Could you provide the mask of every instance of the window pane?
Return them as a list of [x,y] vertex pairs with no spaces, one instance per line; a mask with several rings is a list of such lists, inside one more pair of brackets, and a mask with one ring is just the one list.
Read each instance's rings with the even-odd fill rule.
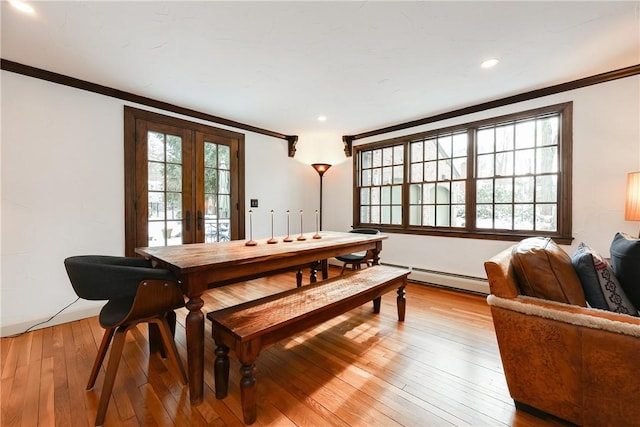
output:
[[513,150],[514,146],[514,125],[506,125],[502,126],[496,127],[496,151],[500,151]]
[[384,224],[390,224],[391,222],[391,206],[382,206],[381,209],[381,223]]
[[402,166],[394,166],[393,169],[393,183],[402,183],[404,178],[404,167]]
[[440,205],[435,207],[436,215],[436,225],[440,227],[448,227],[450,224],[450,216],[449,205]]
[[436,204],[449,204],[450,202],[450,186],[449,188],[450,183],[439,183],[436,188]]
[[436,181],[437,179],[437,168],[435,160],[430,162],[428,162],[424,163],[424,181],[431,182]]
[[168,162],[180,164],[182,163],[182,141],[180,137],[172,135],[167,135],[167,156],[166,161]]
[[402,207],[400,206],[394,206],[396,205],[392,206],[392,218],[391,223],[395,225],[403,224],[402,223]]
[[435,206],[429,205],[428,206],[424,206],[422,212],[422,221],[423,225],[432,227],[435,226]]
[[380,204],[381,200],[380,195],[380,188],[378,187],[374,187],[376,188],[371,188],[371,205],[375,205]]
[[523,150],[515,152],[515,173],[518,175],[532,174],[534,171],[534,150]]
[[456,181],[451,184],[451,202],[459,204],[464,204],[466,199],[466,186],[464,181]]
[[388,187],[382,187],[381,190],[382,198],[381,203],[384,204],[391,204],[391,187],[386,186]]
[[218,163],[217,161],[218,153],[217,148],[217,144],[209,142],[204,142],[204,166],[207,168],[216,168]]
[[393,171],[392,167],[384,167],[382,170],[382,184],[384,185],[388,185],[393,183],[392,177],[393,175]]
[[438,157],[441,158],[447,158],[451,157],[452,151],[452,138],[450,134],[446,136],[442,136],[438,137],[438,144],[439,148]]
[[165,221],[149,221],[147,227],[148,241],[148,245],[151,247],[165,246]]
[[536,202],[541,203],[547,202],[556,203],[557,201],[557,176],[553,175],[548,176],[541,176],[536,179]]
[[438,161],[438,179],[441,180],[450,180],[451,178],[451,160],[449,159],[445,159],[447,160],[442,160]]
[[421,195],[422,185],[418,184],[412,184],[409,188],[409,203],[412,204],[417,204],[421,203]]
[[393,146],[394,154],[394,164],[396,165],[400,165],[404,163],[404,149],[403,145],[398,145],[394,147]]
[[368,188],[362,188],[360,191],[360,203],[364,205],[366,204],[370,204],[370,189]]
[[514,198],[515,202],[523,203],[524,202],[533,202],[534,198],[534,177],[519,177],[514,179],[514,185],[515,193]]
[[219,162],[218,168],[220,169],[231,170],[231,160],[230,147],[225,145],[218,145],[218,164]]
[[379,168],[377,168],[372,170],[372,185],[381,185],[382,183],[381,169]]
[[221,194],[229,194],[231,193],[230,184],[230,171],[226,170],[220,170],[218,176],[218,192]]
[[495,166],[496,170],[495,171],[496,176],[508,176],[513,175],[513,164],[514,154],[511,150],[510,152],[506,152],[496,153],[496,157]]
[[207,168],[204,172],[205,172],[204,183],[204,189],[205,193],[217,193],[218,183],[218,173],[217,169],[211,169]]
[[364,186],[370,186],[372,185],[371,178],[371,170],[369,169],[367,169],[362,171],[362,181],[361,185]]
[[372,164],[372,155],[371,151],[366,151],[362,153],[362,167],[365,168],[370,168]]
[[514,230],[533,230],[533,204],[516,204],[514,207]]
[[515,140],[515,148],[518,149],[533,147],[535,142],[535,122],[531,120],[517,123],[515,127],[516,131]]
[[182,221],[168,221],[166,224],[165,234],[166,240],[166,245],[182,245]]
[[478,228],[485,229],[493,228],[493,205],[484,204],[476,206],[476,225]]
[[429,184],[424,184],[423,189],[423,203],[426,204],[431,204],[435,203],[436,197],[436,191],[435,184],[431,183]]
[[478,180],[476,184],[476,199],[477,203],[493,203],[493,180],[489,179],[484,180]]
[[402,202],[402,186],[397,185],[391,187],[392,196],[391,203],[395,205],[400,205]]
[[467,159],[465,158],[458,158],[453,160],[452,179],[462,179],[466,178]]
[[169,219],[178,219],[178,220],[182,219],[182,193],[175,193],[169,192],[166,193],[167,203],[166,218]]
[[425,142],[425,147],[424,160],[436,160],[437,158],[437,143],[435,139],[430,139],[426,141]]
[[541,146],[556,145],[558,142],[558,118],[559,117],[555,116],[537,120],[537,146]]
[[154,192],[148,191],[148,220],[163,220],[165,217],[165,212],[164,193],[160,192]]
[[476,145],[478,154],[488,153],[494,151],[494,128],[489,128],[485,129],[478,130],[477,135],[477,140]]
[[541,231],[555,231],[557,226],[557,213],[555,204],[538,204],[535,208],[536,215],[535,222],[535,229]]
[[558,152],[557,147],[553,146],[554,147],[548,147],[537,149],[536,164],[536,173],[552,173],[558,171]]
[[204,207],[205,211],[205,219],[214,219],[218,217],[217,197],[212,194],[206,194],[204,199],[205,205]]
[[371,223],[370,218],[370,207],[368,206],[361,206],[360,215],[360,221],[363,223]]
[[494,228],[501,229],[512,229],[512,205],[496,205],[495,209]]
[[466,222],[465,211],[465,206],[463,205],[453,205],[452,208],[452,216],[453,220],[451,226],[456,227],[464,227]]
[[182,166],[178,164],[167,164],[167,191],[180,192],[182,191]]
[[393,148],[391,147],[387,147],[383,149],[383,163],[382,161],[383,166],[391,166],[393,163]]
[[372,206],[371,209],[371,223],[377,224],[381,223],[380,212],[380,206]]
[[452,155],[455,157],[466,157],[467,153],[468,144],[467,133],[460,133],[453,136],[453,148]]
[[511,184],[511,178],[504,178],[500,179],[495,179],[495,190],[494,201],[497,203],[510,203],[513,199],[513,188]]
[[423,180],[423,164],[421,163],[411,164],[411,182],[422,182]]
[[478,156],[477,171],[477,177],[481,178],[486,177],[490,177],[494,175],[494,154],[487,154]]
[[218,217],[221,219],[230,219],[230,196],[228,195],[219,195],[218,198]]
[[162,163],[152,162],[148,162],[148,191],[164,191],[165,187],[165,179],[164,175],[165,169],[165,165]]
[[164,134],[155,132],[147,132],[147,151],[148,149],[147,158],[149,160],[164,162],[165,161],[164,150]]
[[373,150],[372,154],[373,156],[372,167],[380,167],[382,164],[382,151],[378,149],[379,150]]
[[420,206],[411,206],[409,210],[409,224],[412,225],[422,225],[421,221],[422,217],[421,213],[422,211],[422,207]]

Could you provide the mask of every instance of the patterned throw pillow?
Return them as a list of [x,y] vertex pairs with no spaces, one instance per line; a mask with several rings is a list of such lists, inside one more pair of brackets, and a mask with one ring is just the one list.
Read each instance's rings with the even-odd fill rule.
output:
[[572,263],[577,272],[584,289],[587,300],[592,307],[635,316],[638,316],[638,311],[628,298],[616,277],[610,264],[605,260],[596,252],[584,243],[580,243],[572,258]]

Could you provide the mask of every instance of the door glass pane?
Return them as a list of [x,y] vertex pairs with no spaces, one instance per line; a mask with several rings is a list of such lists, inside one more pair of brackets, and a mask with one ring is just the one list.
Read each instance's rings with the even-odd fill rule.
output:
[[182,190],[183,169],[182,164],[182,139],[178,136],[149,131],[147,135],[147,180],[148,220],[147,233],[149,246],[161,246],[182,244],[183,240],[182,219],[183,219]]
[[205,200],[205,242],[213,242],[226,241],[230,240],[231,196],[230,147],[225,145],[205,141],[204,145],[205,155],[205,180],[204,184]]

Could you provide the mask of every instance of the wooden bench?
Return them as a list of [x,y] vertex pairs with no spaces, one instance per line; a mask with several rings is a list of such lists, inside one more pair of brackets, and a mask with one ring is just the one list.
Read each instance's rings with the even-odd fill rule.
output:
[[356,308],[373,299],[375,314],[380,312],[381,296],[393,289],[397,289],[397,309],[399,321],[404,321],[406,304],[404,295],[409,270],[386,266],[374,266],[363,270],[360,270],[303,287],[293,289],[224,309],[208,313],[207,318],[212,321],[212,334],[216,344],[214,371],[216,399],[222,399],[228,394],[229,366],[228,350],[233,347],[241,364],[241,378],[240,382],[243,417],[246,424],[252,424],[256,418],[256,373],[255,362],[261,350],[283,339],[301,332]]

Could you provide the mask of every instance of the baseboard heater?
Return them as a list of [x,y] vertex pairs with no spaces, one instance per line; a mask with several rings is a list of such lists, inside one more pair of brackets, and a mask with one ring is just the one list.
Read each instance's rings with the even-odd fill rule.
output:
[[[486,278],[464,275],[454,273],[438,271],[403,265],[381,262],[381,264],[403,268],[410,269],[411,273],[408,278],[412,282],[447,288],[462,290],[483,295],[489,295],[489,286]],[[342,265],[340,262],[335,265]]]

